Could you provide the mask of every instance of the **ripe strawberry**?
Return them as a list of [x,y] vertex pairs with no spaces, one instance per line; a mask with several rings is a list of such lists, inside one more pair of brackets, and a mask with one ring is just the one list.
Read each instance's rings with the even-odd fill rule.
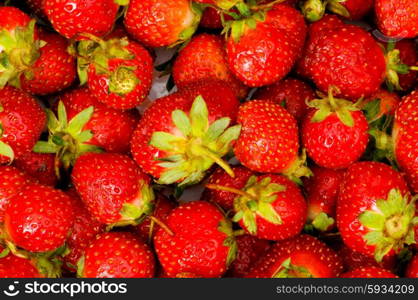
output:
[[374,0],[331,0],[327,1],[319,0],[307,0],[302,6],[302,11],[305,16],[309,21],[313,22],[317,21],[322,18],[324,14],[326,9],[343,17],[347,19],[355,20],[359,20],[363,18],[370,11],[374,4]]
[[128,9],[125,15],[124,23],[127,30],[133,37],[149,47],[159,47],[172,45],[184,42],[192,36],[198,25],[201,17],[201,9],[198,5],[194,4],[187,0],[132,0],[129,4]]
[[377,19],[377,25],[384,35],[391,37],[404,38],[413,38],[418,35],[418,7],[415,0],[375,0],[375,12]]
[[226,82],[233,89],[239,99],[245,98],[248,92],[248,88],[243,85],[232,73],[229,68],[224,47],[224,40],[219,36],[204,33],[193,37],[189,43],[181,50],[173,65],[173,78],[176,86],[180,88],[194,81],[209,79],[218,79]]
[[305,277],[326,278],[335,277],[339,275],[343,269],[341,260],[334,251],[329,248],[326,244],[315,238],[309,235],[300,235],[291,239],[279,242],[273,245],[268,252],[257,261],[247,274],[246,277],[254,278],[278,278]]
[[[244,188],[249,179],[255,173],[250,170],[242,166],[233,166],[231,168],[235,176],[231,177],[226,171],[218,167],[209,177],[207,181],[208,184],[221,185],[224,187],[228,187],[240,190]],[[218,205],[226,211],[233,209],[234,201],[237,195],[231,192],[226,191],[206,188],[203,193],[202,198],[206,200],[214,203]]]
[[397,278],[399,277],[389,271],[386,270],[378,267],[363,267],[345,273],[340,276],[342,278]]
[[248,271],[253,263],[254,263],[267,252],[270,247],[270,243],[266,240],[262,240],[250,235],[245,234],[240,236],[236,237],[237,247],[237,254],[236,258],[232,263],[229,268],[228,272],[228,276],[241,278],[245,276]]
[[310,101],[309,104],[313,109],[305,116],[302,126],[302,140],[308,154],[315,162],[318,166],[335,169],[346,168],[361,157],[366,149],[368,141],[368,123],[366,118],[358,106],[350,101],[343,99],[334,98],[332,88],[330,88],[328,95],[320,99]]
[[355,251],[374,257],[379,263],[386,256],[390,256],[402,250],[405,244],[415,244],[414,229],[415,204],[410,198],[406,183],[400,174],[387,165],[376,162],[358,162],[349,167],[344,175],[337,203],[337,225],[345,244]]
[[182,185],[188,185],[202,181],[205,172],[216,162],[232,176],[230,168],[221,158],[231,150],[231,143],[239,136],[240,126],[228,127],[230,123],[234,123],[238,106],[238,101],[231,90],[224,83],[216,82],[199,82],[169,96],[158,99],[146,110],[135,131],[131,143],[131,152],[138,165],[147,173],[158,179],[160,183],[165,184],[178,183]]
[[9,200],[9,204],[5,212],[4,223],[4,230],[8,241],[19,247],[31,252],[44,252],[54,250],[62,246],[73,223],[74,219],[74,214],[71,201],[67,195],[59,190],[37,184],[28,184],[25,188]]
[[305,102],[315,99],[315,94],[312,88],[306,83],[300,80],[290,77],[286,79],[272,84],[272,85],[260,88],[256,92],[253,96],[254,99],[272,100],[279,104],[283,105],[290,114],[295,117],[296,121],[301,121],[304,116],[308,110],[308,107]]
[[136,224],[139,218],[151,212],[154,196],[150,183],[150,179],[136,166],[134,161],[126,155],[109,153],[88,153],[79,157],[76,162],[72,174],[72,179],[75,187],[78,193],[92,215],[101,223],[116,226],[120,226],[132,224]]
[[76,78],[76,66],[75,59],[67,51],[68,44],[67,40],[57,34],[48,33],[41,31],[40,38],[45,44],[39,49],[39,57],[31,67],[20,76],[21,86],[23,90],[33,94],[44,95],[58,92],[70,86]]
[[0,163],[12,162],[14,158],[18,158],[31,151],[39,137],[45,125],[46,117],[40,105],[30,95],[11,86],[7,86],[0,90],[0,130]]
[[29,152],[14,161],[14,166],[22,170],[27,174],[36,179],[39,183],[53,187],[58,183],[58,179],[55,170],[55,155],[49,154],[44,154],[32,152]]
[[304,181],[304,187],[306,191],[306,198],[308,209],[308,222],[310,222],[315,229],[322,231],[326,231],[332,228],[334,224],[335,214],[335,209],[341,182],[345,170],[334,170],[315,166],[311,168],[313,176],[305,180]]
[[138,225],[136,226],[135,231],[143,241],[152,241],[153,237],[160,226],[158,223],[163,223],[166,221],[167,217],[170,213],[176,206],[176,204],[161,194],[157,194],[155,201],[154,210],[151,218],[147,218]]
[[44,0],[43,3],[46,14],[54,29],[67,38],[79,39],[81,33],[88,33],[97,36],[103,36],[110,32],[115,22],[119,6],[117,4],[124,1],[107,0],[95,1],[73,0]]
[[[222,22],[221,15],[221,11],[218,10],[212,7],[208,7],[204,9],[199,25],[205,28],[214,29],[220,29],[223,27]],[[225,21],[232,20],[232,19],[233,18],[228,15],[224,14],[224,17]]]
[[80,259],[78,267],[78,276],[84,278],[149,278],[153,277],[155,268],[155,262],[153,254],[147,245],[136,238],[133,234],[125,232],[109,232],[98,235],[96,239],[86,249],[84,257]]
[[418,90],[416,90],[403,98],[395,113],[395,119],[392,134],[395,155],[397,163],[406,174],[409,185],[414,193],[418,193],[418,148],[417,144],[418,120],[416,116],[418,112]]
[[24,258],[18,257],[10,253],[7,256],[0,258],[0,278],[39,278],[43,277],[31,260]]
[[192,273],[198,276],[207,277],[219,277],[223,275],[235,257],[237,248],[231,224],[216,207],[207,202],[199,201],[194,201],[180,205],[170,213],[165,223],[172,232],[169,232],[163,228],[159,228],[154,238],[154,244],[156,253],[163,268],[168,277],[175,277],[179,274],[184,273]]
[[32,180],[26,174],[16,168],[12,166],[0,166],[0,176],[2,183],[0,186],[0,223],[4,223],[4,214],[7,207],[11,198],[17,194],[29,184]]
[[409,263],[405,274],[405,277],[410,278],[418,278],[418,255],[416,254]]

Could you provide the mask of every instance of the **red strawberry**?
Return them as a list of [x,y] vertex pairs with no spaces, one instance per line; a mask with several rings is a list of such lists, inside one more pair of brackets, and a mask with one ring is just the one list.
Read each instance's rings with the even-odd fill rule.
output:
[[417,144],[418,120],[416,116],[418,112],[418,90],[416,90],[404,97],[396,111],[394,125],[392,133],[395,157],[398,164],[405,173],[409,184],[414,193],[418,193],[418,148]]
[[399,277],[389,271],[386,270],[378,267],[363,267],[345,273],[340,276],[342,278],[397,278]]
[[111,30],[114,25],[119,7],[117,3],[122,2],[123,1],[107,0],[95,1],[73,0],[44,0],[43,3],[46,14],[56,31],[67,38],[80,38],[80,34],[85,33],[92,34],[96,36],[103,36],[111,31]]
[[160,262],[164,270],[168,277],[175,277],[179,274],[184,273],[192,273],[198,276],[207,277],[219,277],[223,275],[235,257],[237,246],[234,238],[231,224],[216,207],[207,202],[199,201],[193,201],[179,206],[172,211],[167,218],[166,224],[171,231],[171,233],[160,227],[154,238],[154,246]]
[[35,62],[25,73],[20,76],[21,85],[23,90],[33,94],[44,95],[58,92],[70,86],[76,78],[76,66],[75,59],[67,52],[68,42],[63,38],[57,34],[42,32],[41,31],[40,38],[45,44],[40,48],[39,57]]
[[307,196],[308,216],[308,221],[312,223],[313,227],[321,231],[326,231],[331,228],[334,223],[335,213],[335,209],[341,182],[343,176],[344,170],[337,170],[322,168],[314,165],[311,169],[313,176],[303,181]]
[[[212,7],[208,7],[203,11],[201,20],[199,25],[205,28],[214,29],[219,29],[223,27],[222,22],[221,16],[221,12],[218,10]],[[226,14],[224,14],[224,17],[225,21],[232,20],[232,19],[233,18]]]
[[256,99],[268,100],[272,100],[279,104],[283,105],[286,109],[291,114],[300,122],[308,110],[308,107],[305,102],[315,99],[315,94],[312,88],[306,83],[300,80],[288,77],[286,80],[279,81],[269,86],[263,87],[257,90],[253,97]]
[[357,105],[347,100],[334,98],[332,88],[329,89],[328,96],[324,96],[324,98],[310,101],[309,104],[313,109],[306,115],[302,125],[302,140],[308,154],[315,162],[319,166],[332,169],[346,168],[361,157],[366,149],[368,141],[368,123],[366,118]]
[[406,38],[413,38],[418,35],[418,7],[415,0],[375,0],[375,12],[377,19],[377,25],[384,35],[391,37]]
[[232,175],[230,168],[221,158],[231,150],[231,143],[239,136],[240,126],[227,127],[235,121],[238,102],[232,91],[224,83],[216,82],[201,82],[184,88],[179,92],[163,98],[158,99],[146,110],[135,131],[131,143],[131,151],[135,160],[144,171],[156,178],[163,184],[179,183],[183,185],[193,184],[203,179],[204,173],[215,163],[219,164]]
[[42,184],[54,187],[58,183],[58,179],[55,170],[55,155],[49,154],[43,154],[32,152],[28,152],[28,153],[19,158],[14,161],[14,165],[18,168],[24,171]]
[[[244,188],[249,179],[255,173],[250,170],[242,166],[234,166],[230,168],[233,170],[235,176],[231,177],[226,171],[218,167],[209,177],[207,182],[208,184],[221,185],[224,187],[228,187],[240,190]],[[222,190],[210,189],[206,188],[204,192],[203,198],[220,206],[226,211],[228,211],[232,209],[234,205],[234,200],[237,195],[233,193]]]
[[5,213],[4,222],[4,227],[6,235],[8,241],[30,252],[44,252],[54,250],[62,246],[73,223],[74,219],[74,214],[71,201],[67,195],[59,190],[37,184],[29,184],[11,199]]
[[348,19],[355,20],[360,20],[370,11],[374,4],[374,0],[330,0],[326,1],[320,0],[307,0],[302,6],[302,11],[307,19],[312,22],[319,20],[324,14],[326,9],[343,17]]
[[16,168],[12,166],[0,166],[0,176],[2,183],[0,186],[0,222],[3,223],[4,221],[4,214],[7,207],[11,198],[17,194],[29,184],[31,180],[26,174]]
[[157,194],[155,201],[154,210],[151,218],[147,218],[143,221],[137,226],[136,226],[135,230],[141,238],[145,241],[152,241],[153,237],[160,226],[158,223],[162,224],[166,221],[167,217],[170,213],[176,206],[176,204],[161,194]]
[[101,223],[119,226],[124,225],[135,224],[139,218],[151,212],[154,196],[148,176],[141,172],[132,159],[126,155],[109,153],[88,153],[79,157],[76,162],[72,174],[72,179],[75,187],[78,193],[92,215]]
[[409,263],[405,274],[405,277],[412,278],[418,278],[418,255],[416,254]]
[[385,256],[389,256],[402,250],[405,244],[415,244],[414,229],[415,204],[410,198],[406,183],[400,174],[387,165],[376,162],[358,162],[349,167],[344,175],[337,203],[337,225],[345,244],[355,251],[374,257],[379,263]]
[[8,86],[0,90],[0,122],[1,126],[0,135],[0,163],[12,162],[14,158],[18,158],[31,151],[45,126],[46,117],[40,105],[30,95],[15,88]]
[[180,51],[178,56],[173,65],[173,76],[176,86],[180,88],[194,81],[209,79],[217,79],[225,81],[235,92],[238,98],[245,98],[248,92],[248,88],[243,85],[231,72],[228,65],[224,45],[224,40],[219,36],[208,34],[201,34],[192,38],[192,40]]
[[270,243],[266,240],[262,240],[250,235],[241,235],[236,238],[237,246],[237,254],[236,258],[229,267],[228,274],[231,277],[236,277],[240,278],[245,276],[248,271],[253,263],[255,262],[267,252],[270,247]]
[[133,234],[125,232],[107,232],[99,235],[87,248],[84,256],[79,260],[78,273],[79,277],[88,278],[149,278],[153,277],[155,268],[155,261],[152,253],[148,246],[135,237]]
[[18,257],[10,253],[7,256],[0,258],[0,278],[39,278],[43,277],[31,260],[24,258]]
[[156,47],[167,46],[183,42],[189,39],[193,34],[199,23],[201,15],[201,10],[198,6],[193,4],[188,0],[132,0],[129,4],[128,9],[125,15],[124,23],[127,30],[134,38],[151,47]]
[[259,259],[246,275],[246,277],[255,278],[278,278],[301,277],[329,278],[338,276],[344,268],[340,259],[334,251],[330,249],[327,245],[315,238],[309,235],[299,235],[299,236],[274,244],[266,254]]

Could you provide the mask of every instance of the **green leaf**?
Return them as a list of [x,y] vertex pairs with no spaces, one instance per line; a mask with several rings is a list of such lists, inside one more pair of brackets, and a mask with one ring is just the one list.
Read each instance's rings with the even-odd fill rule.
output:
[[59,128],[62,129],[67,127],[67,115],[65,107],[62,101],[59,101],[58,106],[57,112],[58,114],[58,120]]
[[353,127],[354,125],[354,120],[350,111],[346,109],[338,109],[336,112],[337,115],[340,121],[345,125],[349,127]]
[[230,123],[230,118],[225,117],[217,120],[210,125],[209,128],[204,137],[205,142],[209,143],[212,142],[216,141],[219,137],[228,127]]
[[203,136],[206,131],[208,127],[208,110],[205,102],[202,96],[197,96],[192,105],[190,112],[190,117],[192,129],[192,132],[194,136]]
[[239,211],[233,216],[232,221],[234,222],[238,222],[243,218],[244,214],[245,213],[241,210]]
[[381,214],[371,211],[365,211],[359,216],[359,220],[362,225],[370,229],[379,230],[383,230],[385,225],[385,216]]
[[47,125],[49,130],[54,133],[55,131],[61,129],[59,128],[60,124],[54,113],[49,109],[46,109],[45,112],[46,112],[47,120]]
[[172,118],[173,122],[178,129],[180,130],[184,137],[188,137],[192,129],[192,127],[189,118],[183,111],[179,110],[174,110],[172,113]]
[[77,265],[77,277],[79,278],[83,278],[84,276],[84,271],[85,259],[84,255],[78,260]]
[[33,149],[34,152],[39,153],[56,153],[58,149],[56,145],[52,143],[44,141],[38,141],[35,145]]
[[368,121],[373,121],[378,116],[380,112],[381,101],[380,99],[376,99],[374,100],[369,102],[364,106],[363,110]]
[[240,41],[241,37],[244,33],[245,27],[245,20],[236,20],[238,21],[233,21],[231,27],[231,35],[235,43],[237,43]]
[[82,111],[72,118],[68,125],[67,130],[72,136],[77,137],[77,136],[87,123],[88,123],[92,116],[94,111],[94,107],[90,106]]
[[171,184],[176,182],[188,176],[189,175],[187,172],[180,170],[182,169],[173,168],[163,172],[159,180],[157,181],[161,184]]
[[92,130],[87,130],[83,131],[79,134],[78,134],[77,138],[78,142],[83,143],[88,141],[93,138],[94,134],[90,131]]
[[231,142],[238,139],[239,136],[241,131],[241,125],[234,125],[236,126],[229,127],[219,138],[219,143],[225,145],[223,150],[228,147]]
[[129,203],[124,203],[120,212],[124,220],[135,220],[141,217],[144,212],[142,207]]
[[244,225],[250,234],[255,235],[257,232],[256,216],[255,215],[251,210],[247,210],[243,212],[243,221]]
[[14,159],[14,152],[12,148],[7,144],[4,142],[0,140],[0,154],[9,158],[11,163]]
[[322,212],[316,216],[312,222],[312,225],[318,230],[322,232],[327,231],[335,222],[333,218],[329,217],[326,213]]
[[376,245],[382,242],[384,239],[383,233],[380,231],[370,231],[363,236],[363,239],[366,241],[367,245]]
[[321,109],[317,110],[313,116],[311,120],[311,122],[317,123],[315,122],[321,122],[324,120],[332,113],[329,107],[324,105]]
[[260,202],[258,204],[258,213],[259,215],[273,224],[278,225],[282,224],[282,221],[280,216],[270,203]]
[[150,145],[161,150],[168,151],[175,149],[175,144],[183,141],[185,140],[181,138],[165,132],[154,132],[152,136],[150,141]]

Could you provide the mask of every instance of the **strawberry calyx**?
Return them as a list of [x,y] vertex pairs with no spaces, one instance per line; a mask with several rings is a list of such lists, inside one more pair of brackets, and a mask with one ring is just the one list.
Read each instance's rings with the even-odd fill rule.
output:
[[[393,41],[389,41],[385,50],[386,68],[386,83],[390,91],[397,90],[402,90],[399,81],[399,74],[406,74],[410,72],[410,67],[402,62],[400,58],[400,53],[399,49],[395,49],[396,43]],[[415,69],[413,66],[411,70]]]
[[296,157],[295,161],[284,171],[281,173],[295,183],[299,185],[303,185],[303,183],[301,179],[301,177],[310,177],[314,174],[312,172],[307,165],[307,158],[306,149],[302,149],[302,152],[300,156]]
[[[0,154],[9,158],[10,163],[13,162],[15,155],[13,150],[12,147],[3,141],[1,139],[3,137],[4,133],[3,125],[0,123]],[[0,112],[4,111],[3,110],[3,109],[0,105]]]
[[350,18],[350,14],[346,7],[340,3],[347,0],[308,0],[301,5],[302,13],[309,22],[315,22],[319,20],[324,16],[326,9],[338,15],[342,16],[346,18]]
[[360,214],[359,221],[368,231],[363,237],[364,241],[369,245],[375,246],[375,250],[374,257],[377,262],[381,262],[384,256],[393,250],[398,254],[406,245],[410,245],[415,243],[414,227],[418,225],[418,217],[415,216],[415,202],[417,197],[410,199],[410,194],[403,196],[398,189],[392,189],[388,194],[387,199],[380,199],[376,201],[376,209],[366,211]]
[[240,125],[229,127],[231,120],[227,117],[221,118],[209,124],[208,111],[205,101],[200,95],[195,99],[188,114],[181,110],[174,110],[172,113],[172,120],[175,126],[175,133],[161,132],[154,132],[150,141],[150,145],[165,152],[168,156],[160,159],[162,162],[158,165],[165,169],[158,180],[158,184],[166,184],[179,183],[179,187],[189,185],[200,182],[203,178],[207,170],[215,163],[224,169],[230,176],[234,177],[234,173],[228,164],[220,158],[224,156],[232,149],[232,142],[238,138],[241,129]]
[[57,163],[56,164],[57,168],[56,171],[59,176],[59,171],[58,167],[62,161],[63,168],[67,169],[74,164],[76,159],[81,155],[88,152],[102,152],[102,148],[86,143],[94,137],[94,134],[89,130],[82,130],[92,117],[94,110],[93,106],[88,107],[76,115],[69,122],[67,119],[67,114],[64,104],[60,101],[58,105],[57,116],[49,109],[46,109],[47,119],[47,125],[49,133],[48,141],[38,141],[32,151],[39,153],[52,153],[56,154]]
[[238,250],[238,246],[236,240],[236,236],[240,234],[240,232],[238,231],[234,231],[232,226],[232,222],[228,219],[224,218],[224,219],[220,221],[218,228],[219,231],[226,234],[227,238],[224,240],[223,245],[229,248],[228,254],[227,257],[226,266],[229,267],[230,265],[235,259],[237,255]]
[[302,266],[298,266],[291,263],[291,259],[290,257],[285,260],[282,263],[278,269],[271,278],[313,278],[313,276],[309,271],[309,270]]
[[311,232],[314,228],[315,229],[320,232],[325,232],[331,229],[335,222],[334,218],[333,218],[329,216],[325,213],[321,212],[316,215],[316,216],[312,218],[310,224],[305,225],[305,231]]

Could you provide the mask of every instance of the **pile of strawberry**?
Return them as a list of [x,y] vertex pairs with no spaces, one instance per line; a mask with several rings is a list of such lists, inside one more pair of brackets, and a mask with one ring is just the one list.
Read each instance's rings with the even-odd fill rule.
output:
[[[414,40],[418,35],[418,5],[416,0],[194,0],[33,0],[11,1],[0,8],[0,277],[167,277],[171,278],[212,277],[418,277],[418,55]],[[168,74],[167,95],[150,102],[149,95],[154,79]],[[176,49],[172,59],[156,67],[156,52],[164,48]],[[205,191],[192,194],[193,201],[183,201],[182,195],[200,187]]]

